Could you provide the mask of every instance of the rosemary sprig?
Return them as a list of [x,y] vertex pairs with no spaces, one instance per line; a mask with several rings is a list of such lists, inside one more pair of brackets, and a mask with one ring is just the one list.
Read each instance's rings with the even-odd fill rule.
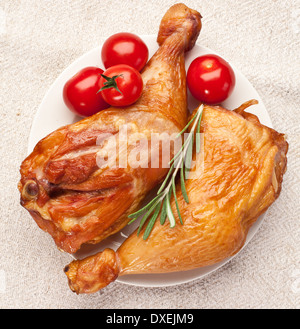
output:
[[[155,197],[145,206],[136,212],[129,215],[131,219],[130,224],[139,218],[140,215],[144,215],[143,216],[140,222],[137,234],[139,234],[150,215],[152,215],[148,223],[144,233],[143,238],[145,241],[149,236],[160,212],[160,222],[162,226],[167,218],[169,219],[170,227],[174,227],[176,224],[175,218],[172,210],[170,200],[173,193],[176,206],[177,213],[181,223],[183,224],[176,193],[175,179],[180,168],[180,186],[183,197],[186,203],[189,203],[189,201],[185,185],[185,180],[187,179],[192,161],[194,141],[196,140],[196,152],[200,153],[200,129],[203,109],[203,105],[201,105],[196,113],[184,128],[178,135],[177,139],[193,124],[185,141],[181,148],[172,159],[169,163],[170,164],[170,168]],[[196,135],[194,139],[195,129],[196,131]]]

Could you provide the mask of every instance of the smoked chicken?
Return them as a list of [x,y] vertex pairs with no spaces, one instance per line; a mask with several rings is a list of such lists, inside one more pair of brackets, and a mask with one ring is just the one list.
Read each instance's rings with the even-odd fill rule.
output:
[[[33,151],[23,162],[20,169],[21,177],[18,187],[21,194],[21,203],[30,213],[40,228],[51,235],[59,249],[74,254],[84,243],[96,243],[120,230],[129,222],[128,215],[136,210],[148,191],[155,187],[167,173],[168,167],[161,165],[162,159],[158,159],[159,164],[155,169],[149,165],[133,166],[127,161],[124,166],[99,166],[97,158],[101,149],[107,147],[112,137],[117,141],[117,165],[131,150],[130,141],[135,134],[142,133],[150,143],[150,134],[166,132],[170,134],[181,132],[187,121],[187,105],[186,82],[184,53],[193,47],[201,30],[201,15],[182,4],[176,4],[168,10],[161,21],[157,41],[160,47],[141,72],[144,85],[143,92],[139,100],[131,106],[123,108],[110,108],[78,122],[58,129],[40,141],[35,147]],[[118,138],[122,127],[127,127],[127,144],[121,143]],[[98,143],[98,136],[109,135],[104,143]]]
[[139,236],[135,230],[116,251],[108,248],[101,252],[80,260],[75,260],[64,268],[71,288],[75,293],[93,293],[114,281],[118,276],[147,273],[162,273],[188,270],[214,264],[237,253],[243,245],[250,227],[278,197],[281,190],[283,175],[286,169],[288,144],[285,140],[285,136],[259,123],[258,119],[255,115],[245,112],[245,108],[256,102],[248,102],[233,112],[217,106],[204,106],[201,128],[203,140],[199,154],[194,153],[194,165],[191,170],[191,177],[186,182],[186,188],[190,203],[185,202],[180,187],[180,182],[177,183],[177,197],[183,224],[178,219],[174,197],[170,202],[176,221],[175,227],[171,228],[167,220],[163,226],[158,218],[148,239],[144,240],[142,232]]

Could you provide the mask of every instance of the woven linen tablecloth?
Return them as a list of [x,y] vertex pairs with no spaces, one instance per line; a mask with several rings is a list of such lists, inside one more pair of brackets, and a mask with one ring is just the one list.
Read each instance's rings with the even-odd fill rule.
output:
[[159,288],[148,288],[131,286],[115,282],[101,291],[92,295],[76,295],[69,289],[63,267],[70,262],[70,256],[59,251],[55,246],[51,237],[39,229],[29,214],[19,204],[19,193],[17,189],[20,162],[26,157],[28,139],[33,118],[44,95],[63,69],[84,53],[97,46],[113,33],[125,31],[141,34],[157,34],[159,23],[166,10],[177,1],[170,0],[129,0],[125,1],[79,0],[21,0],[17,1],[0,0],[0,70],[1,148],[0,192],[1,196],[0,213],[0,308],[238,308],[298,308],[300,297],[300,248],[299,219],[300,211],[299,196],[300,168],[299,164],[300,130],[299,86],[300,76],[300,11],[299,0],[260,0],[256,1],[236,0],[185,0],[186,5],[201,12],[203,19],[203,28],[198,43],[215,50],[235,65],[249,80],[260,95],[270,115],[274,127],[278,132],[286,133],[290,147],[288,154],[288,169],[285,175],[280,197],[270,208],[258,232],[246,247],[233,259],[223,267],[202,279],[176,286]]

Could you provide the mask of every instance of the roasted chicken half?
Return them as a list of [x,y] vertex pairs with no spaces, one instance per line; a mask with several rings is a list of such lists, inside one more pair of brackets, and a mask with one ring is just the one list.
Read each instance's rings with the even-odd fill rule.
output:
[[[245,112],[245,108],[255,102],[248,102],[235,111],[230,111],[220,107],[205,106],[201,123],[201,129],[203,140],[200,152],[194,156],[194,165],[190,178],[185,182],[190,203],[186,203],[181,193],[179,181],[177,185],[177,195],[183,223],[176,217],[177,224],[172,229],[167,221],[162,226],[158,219],[148,239],[143,241],[143,232],[138,236],[136,231],[129,236],[116,252],[109,249],[81,260],[76,260],[66,266],[65,271],[71,289],[77,293],[92,293],[104,287],[122,275],[149,273],[162,273],[188,270],[214,264],[238,252],[244,244],[249,228],[267,209],[279,195],[287,161],[286,156],[288,145],[283,135],[259,123],[258,119],[255,115]],[[174,198],[170,202],[174,215],[177,215]]]
[[[118,164],[131,150],[129,141],[138,133],[142,133],[150,142],[150,133],[178,133],[185,126],[187,118],[187,104],[184,53],[193,47],[201,30],[201,15],[182,4],[176,4],[169,9],[161,21],[157,40],[160,47],[147,64],[142,73],[144,88],[141,97],[134,105],[123,108],[110,108],[78,122],[58,129],[40,141],[35,147],[33,151],[23,162],[20,169],[21,177],[18,187],[21,194],[21,203],[30,213],[41,229],[51,234],[58,248],[69,253],[75,253],[83,243],[96,243],[119,230],[128,223],[128,215],[135,211],[149,190],[158,184],[168,171],[167,166],[162,166],[160,157],[157,169],[146,165],[133,168],[127,160],[123,167]],[[111,137],[117,142],[117,165],[98,166],[97,156],[110,142]],[[127,144],[119,143],[120,128],[127,126]],[[97,137],[110,134],[105,143],[97,143]]]

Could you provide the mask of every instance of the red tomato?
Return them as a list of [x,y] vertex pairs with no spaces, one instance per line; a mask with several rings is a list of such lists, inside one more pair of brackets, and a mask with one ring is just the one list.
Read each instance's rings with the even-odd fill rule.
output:
[[229,64],[222,58],[216,55],[204,55],[193,60],[189,67],[187,74],[187,85],[192,95],[199,101],[209,104],[217,104],[222,102],[229,97],[233,90],[235,85],[235,75],[233,70]]
[[103,97],[106,102],[113,106],[127,106],[132,104],[137,101],[141,94],[143,89],[143,82],[142,78],[140,74],[137,70],[130,66],[122,64],[123,65],[116,65],[109,68],[104,72],[100,80],[100,88],[104,90],[101,91]]
[[136,35],[131,33],[118,33],[111,36],[107,39],[103,45],[102,49],[101,54],[102,61],[106,69],[112,66],[122,64],[126,64],[133,67],[139,71],[144,67],[148,59],[149,52],[147,47],[145,43]]
[[63,89],[63,98],[65,103],[70,110],[80,116],[86,117],[94,114],[101,110],[108,108],[110,106],[104,100],[101,93],[97,93],[100,87],[100,83],[101,75],[104,71],[102,69],[95,67],[87,67],[80,71],[69,80],[68,80]]

